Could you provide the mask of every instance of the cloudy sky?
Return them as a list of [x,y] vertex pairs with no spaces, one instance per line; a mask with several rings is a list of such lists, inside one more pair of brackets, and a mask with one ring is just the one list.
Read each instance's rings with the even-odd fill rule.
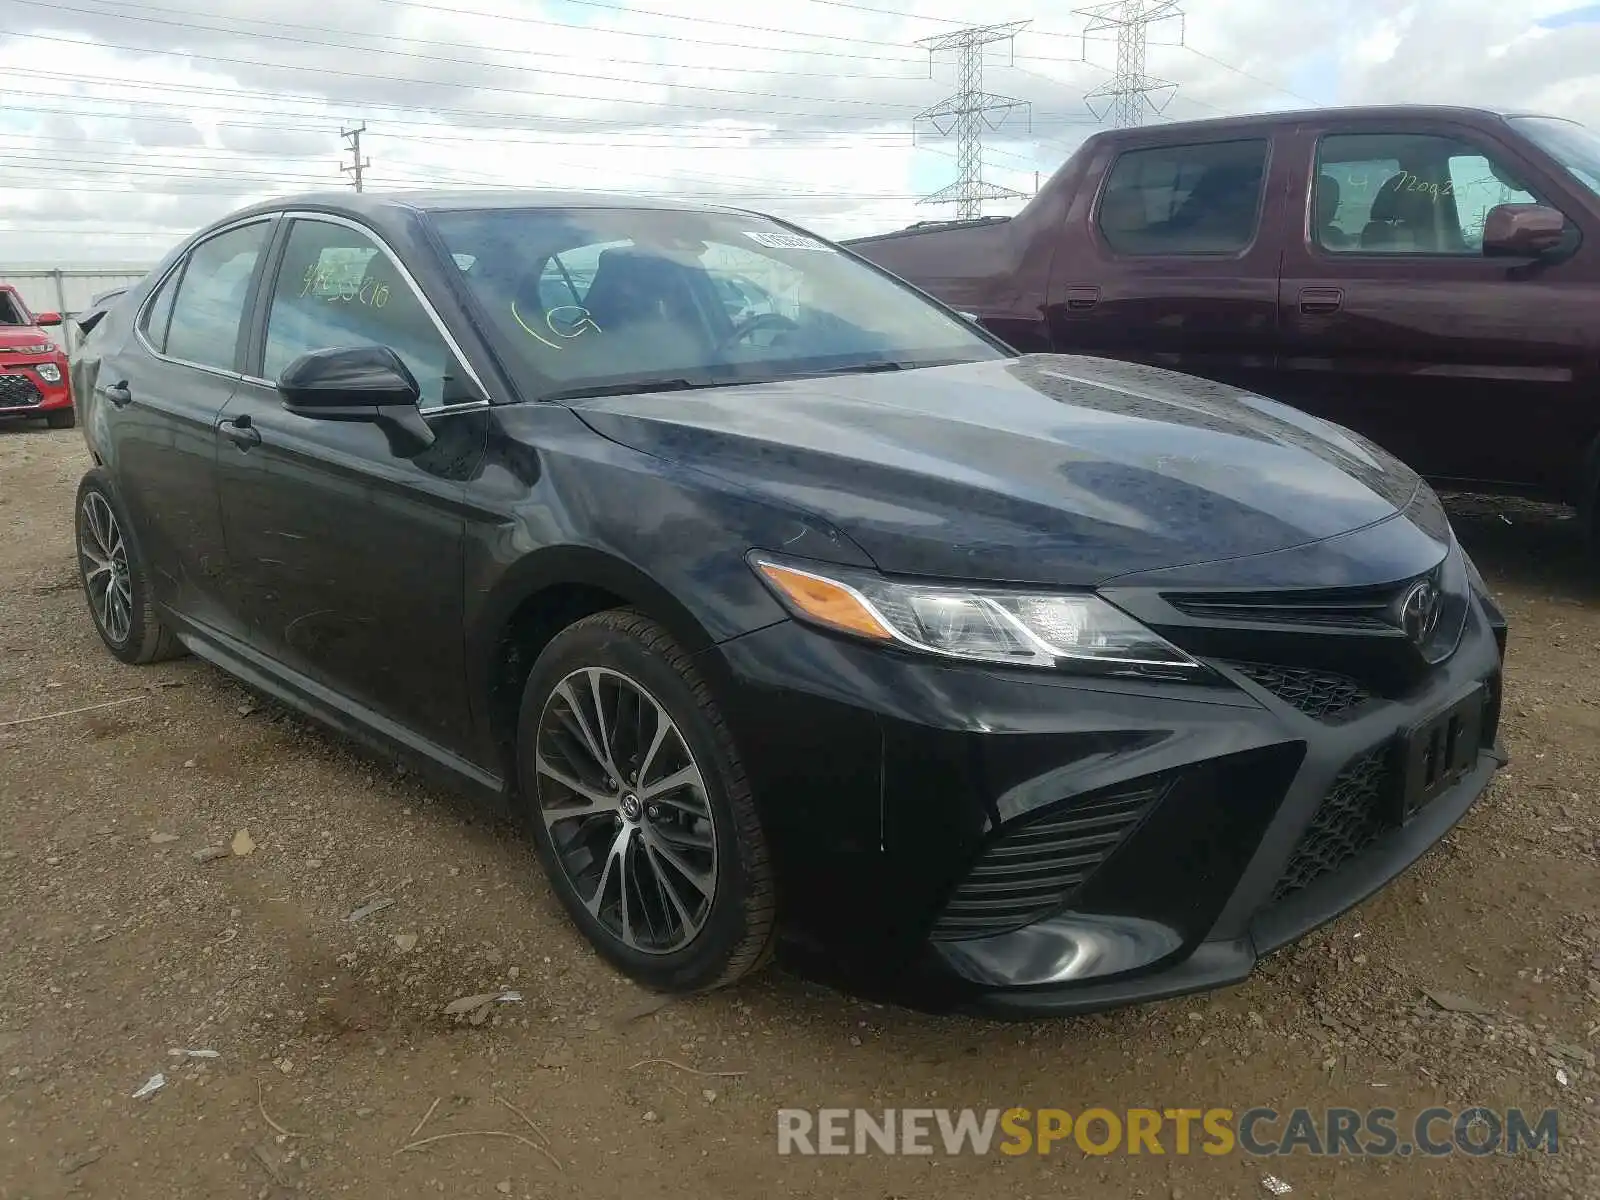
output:
[[[368,189],[501,185],[687,194],[769,209],[840,237],[951,213],[915,200],[954,179],[953,144],[912,130],[914,116],[952,90],[953,63],[916,43],[974,21],[1029,21],[1014,43],[987,54],[985,89],[1029,102],[1032,118],[1014,113],[985,146],[985,180],[1028,193],[1098,124],[1083,97],[1108,79],[1116,48],[1105,33],[1083,38],[1086,21],[1068,6],[1025,0],[942,0],[771,0],[757,7],[710,0],[164,0],[133,6],[113,0],[0,0],[0,266],[147,263],[196,226],[259,197],[342,187],[340,129],[364,122]],[[1186,19],[1152,27],[1149,74],[1179,85],[1160,119],[1363,102],[1432,101],[1543,109],[1600,125],[1600,5],[1563,0],[1341,0],[1336,4],[1254,0],[1186,0]]]

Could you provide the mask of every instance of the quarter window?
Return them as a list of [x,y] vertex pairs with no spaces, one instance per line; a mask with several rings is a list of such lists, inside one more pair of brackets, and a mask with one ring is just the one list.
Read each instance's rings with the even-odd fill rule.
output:
[[1268,143],[1263,139],[1169,146],[1125,152],[1114,163],[1096,217],[1101,234],[1113,251],[1127,255],[1180,255],[1236,253],[1248,247],[1257,233]]
[[155,343],[166,355],[192,363],[225,370],[234,370],[240,325],[255,268],[270,226],[264,221],[228,230],[201,243],[191,251],[171,307],[170,324],[163,343]]
[[141,324],[141,329],[147,341],[158,351],[164,352],[173,304],[182,270],[181,265],[170,272],[162,282],[144,313]]
[[388,346],[403,360],[419,384],[422,408],[480,399],[421,301],[390,258],[368,234],[333,222],[302,219],[292,225],[273,293],[264,348],[263,375],[274,380],[298,356],[315,350],[370,345]]
[[1312,225],[1312,239],[1325,250],[1340,253],[1480,256],[1487,212],[1501,204],[1529,204],[1542,202],[1502,163],[1465,141],[1436,135],[1381,133],[1336,135],[1323,138],[1319,144]]

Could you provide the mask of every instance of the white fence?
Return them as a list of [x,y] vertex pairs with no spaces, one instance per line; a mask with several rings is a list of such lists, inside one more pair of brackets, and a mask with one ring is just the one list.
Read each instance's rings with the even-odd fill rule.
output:
[[[97,268],[32,268],[0,269],[0,283],[14,286],[33,312],[60,311],[65,319],[87,307],[95,295],[114,288],[129,286],[143,278],[148,268],[136,266]],[[75,347],[78,336],[77,328],[68,318],[62,326],[45,330],[54,340],[68,350]]]

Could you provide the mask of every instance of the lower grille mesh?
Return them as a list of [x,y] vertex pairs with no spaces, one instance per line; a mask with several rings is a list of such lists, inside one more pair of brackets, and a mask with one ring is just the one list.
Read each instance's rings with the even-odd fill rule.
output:
[[1251,663],[1231,663],[1234,668],[1251,680],[1314,719],[1325,721],[1335,720],[1373,699],[1373,695],[1356,680],[1340,674],[1304,668]]
[[1386,791],[1391,781],[1387,749],[1381,748],[1351,763],[1337,776],[1295,848],[1285,870],[1274,889],[1272,901],[1280,900],[1340,867],[1367,849],[1389,826],[1386,811]]
[[43,399],[38,388],[30,378],[21,374],[0,374],[0,407],[35,406]]
[[1056,911],[1127,836],[1164,793],[1171,780],[1165,777],[1130,788],[1087,796],[1053,807],[1005,832],[987,846],[964,880],[957,886],[930,934],[936,940],[956,940],[992,936],[1021,928]]

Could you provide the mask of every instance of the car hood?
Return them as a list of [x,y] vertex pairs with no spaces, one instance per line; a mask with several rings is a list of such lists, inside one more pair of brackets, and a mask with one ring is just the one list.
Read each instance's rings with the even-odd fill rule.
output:
[[1122,575],[1272,553],[1344,534],[1396,516],[1423,486],[1414,472],[1364,440],[1334,425],[1247,392],[1156,368],[1078,356],[1036,355],[960,365],[575,401],[571,407],[599,434],[637,450],[715,475],[829,521],[855,541],[886,573],[1091,587]]
[[51,343],[49,336],[38,326],[8,326],[0,327],[0,353],[11,352],[23,347],[34,346]]

